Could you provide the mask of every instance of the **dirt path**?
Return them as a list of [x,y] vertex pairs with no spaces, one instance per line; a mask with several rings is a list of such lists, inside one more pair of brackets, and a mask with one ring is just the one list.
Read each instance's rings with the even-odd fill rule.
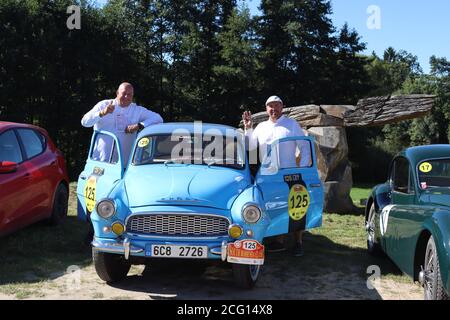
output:
[[[112,286],[106,284],[98,278],[92,265],[74,272],[55,276],[53,280],[32,284],[23,298],[28,299],[68,299],[72,300],[111,299],[198,299],[202,300],[217,299],[358,299],[422,299],[422,291],[418,284],[398,282],[391,279],[382,278],[378,283],[373,283],[376,288],[371,290],[367,288],[367,281],[361,273],[361,269],[355,266],[354,269],[346,272],[329,270],[325,273],[323,268],[314,272],[303,273],[296,266],[294,257],[284,256],[282,260],[276,257],[269,257],[256,287],[251,291],[242,290],[235,287],[232,276],[231,269],[223,265],[208,266],[205,270],[200,267],[182,263],[172,263],[163,268],[139,266],[133,266],[126,280]],[[17,295],[0,294],[0,299],[15,299]]]

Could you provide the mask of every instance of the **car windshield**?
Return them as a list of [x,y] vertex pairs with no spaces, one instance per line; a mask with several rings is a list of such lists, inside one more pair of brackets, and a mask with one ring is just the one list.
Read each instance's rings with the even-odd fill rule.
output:
[[418,164],[418,170],[419,182],[421,189],[425,189],[435,187],[450,187],[450,158],[444,159],[427,160],[422,162]]
[[140,138],[137,144],[134,152],[133,161],[133,165],[160,164],[162,163],[167,164],[179,163],[186,164],[195,164],[213,166],[220,166],[229,167],[237,169],[243,169],[245,164],[245,159],[243,145],[241,141],[235,137],[219,135],[185,134],[183,135],[168,134],[164,135],[151,135]]

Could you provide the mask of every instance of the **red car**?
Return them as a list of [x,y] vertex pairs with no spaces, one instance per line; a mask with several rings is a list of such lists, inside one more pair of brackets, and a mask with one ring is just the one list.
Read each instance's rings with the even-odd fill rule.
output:
[[67,215],[69,183],[65,161],[61,152],[56,147],[45,130],[33,125],[5,122],[0,121],[0,236],[7,234],[40,220],[47,220],[52,224],[58,224],[64,221]]

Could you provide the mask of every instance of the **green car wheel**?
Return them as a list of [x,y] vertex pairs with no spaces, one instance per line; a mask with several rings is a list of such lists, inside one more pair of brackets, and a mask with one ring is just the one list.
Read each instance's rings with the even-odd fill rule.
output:
[[376,215],[374,203],[372,203],[371,207],[370,207],[366,222],[367,242],[367,249],[369,254],[374,255],[379,255],[381,252],[379,245],[376,241],[376,226],[375,219]]
[[432,235],[428,242],[426,249],[424,264],[424,300],[448,300],[448,297],[442,285],[442,281],[439,262],[439,258],[437,254],[436,246]]

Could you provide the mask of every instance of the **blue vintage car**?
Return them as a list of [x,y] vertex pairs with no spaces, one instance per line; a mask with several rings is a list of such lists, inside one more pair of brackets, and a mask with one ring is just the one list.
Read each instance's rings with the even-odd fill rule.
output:
[[415,280],[419,281],[424,287],[424,299],[447,299],[450,293],[450,145],[429,145],[408,148],[396,155],[391,164],[387,182],[374,187],[368,200],[366,208],[366,218],[367,244],[369,253],[375,254],[381,251],[387,254],[401,270]]
[[[234,277],[241,287],[251,288],[256,282],[264,261],[263,238],[288,233],[306,214],[306,229],[322,226],[323,188],[318,175],[312,137],[290,137],[274,142],[260,166],[252,172],[242,130],[223,125],[191,123],[167,123],[147,127],[138,134],[131,154],[125,162],[118,139],[111,133],[102,131],[94,132],[86,165],[79,177],[77,189],[79,218],[92,224],[95,234],[92,244],[94,265],[100,278],[108,282],[115,282],[125,278],[132,264],[146,263],[154,258],[195,259],[220,259],[232,264]],[[293,167],[281,168],[278,153],[294,143],[297,159]],[[308,166],[299,167],[297,145],[310,148],[311,158]]]

